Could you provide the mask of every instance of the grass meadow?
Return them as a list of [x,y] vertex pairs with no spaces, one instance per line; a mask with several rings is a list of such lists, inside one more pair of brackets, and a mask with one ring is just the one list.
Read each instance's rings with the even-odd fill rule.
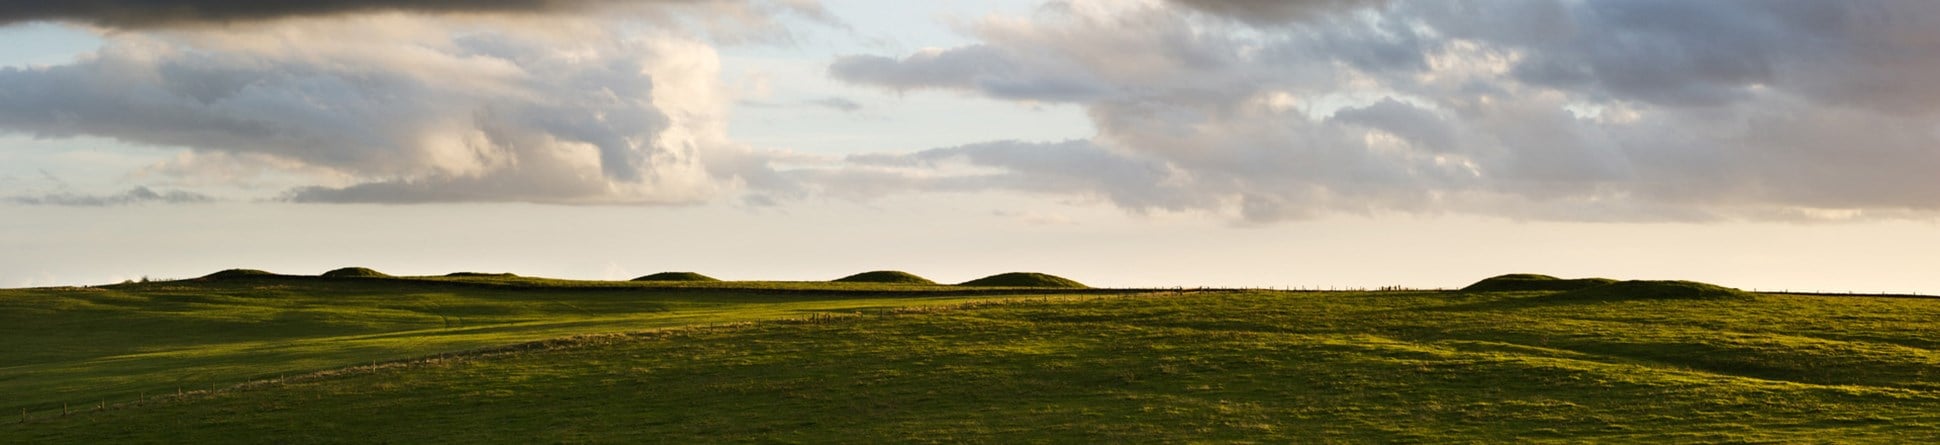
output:
[[389,442],[612,443],[669,442],[1140,442],[1914,442],[1940,439],[1940,299],[1751,294],[1671,281],[1577,290],[1333,292],[1217,291],[1197,292],[1061,291],[868,284],[706,282],[671,286],[510,278],[369,279],[254,278],[0,292],[0,331],[12,345],[0,364],[0,395],[26,418],[0,426],[0,442]]

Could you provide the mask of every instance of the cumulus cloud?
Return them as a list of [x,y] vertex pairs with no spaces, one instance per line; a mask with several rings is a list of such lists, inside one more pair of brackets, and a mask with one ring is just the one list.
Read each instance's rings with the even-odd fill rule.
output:
[[767,173],[757,153],[726,139],[724,124],[729,95],[718,83],[719,62],[712,45],[675,31],[637,31],[595,18],[545,18],[543,24],[406,15],[364,15],[252,25],[248,28],[182,29],[109,34],[102,50],[66,65],[0,68],[0,129],[46,137],[101,136],[144,145],[187,148],[206,155],[172,160],[166,171],[205,171],[194,163],[241,159],[270,159],[256,164],[324,172],[336,181],[292,189],[285,197],[305,202],[521,201],[555,203],[695,203]]
[[144,186],[140,186],[118,194],[94,195],[64,192],[39,195],[25,195],[6,197],[4,201],[16,204],[85,207],[98,207],[153,203],[183,204],[188,203],[206,203],[216,201],[213,197],[203,194],[179,190],[156,191]]
[[[1085,109],[1099,132],[1093,140],[1022,148],[962,147],[887,157],[907,164],[948,154],[992,170],[970,174],[904,171],[900,178],[975,177],[985,187],[1097,196],[1130,209],[1214,209],[1262,222],[1331,212],[1465,212],[1551,219],[1691,220],[1789,215],[1931,215],[1940,210],[1940,176],[1940,126],[1940,92],[1925,75],[1939,69],[1940,8],[1925,2],[1622,1],[1407,2],[1268,2],[1180,0],[1167,3],[1079,1],[1026,18],[991,18],[968,27],[977,43],[899,55],[851,55],[832,61],[829,74],[840,81],[897,91],[946,90],[1006,100],[1071,104]],[[1102,165],[1139,165],[1162,176],[1126,176],[1123,169],[1060,168],[1074,147],[1113,157]]]

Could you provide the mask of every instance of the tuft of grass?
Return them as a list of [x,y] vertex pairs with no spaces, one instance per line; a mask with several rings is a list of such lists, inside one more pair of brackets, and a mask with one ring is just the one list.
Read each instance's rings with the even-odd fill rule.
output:
[[201,280],[216,280],[246,278],[277,277],[281,275],[261,270],[236,268],[237,269],[228,269],[209,274],[199,278]]
[[1547,291],[1564,291],[1590,288],[1618,282],[1616,280],[1600,278],[1562,279],[1553,276],[1537,274],[1507,274],[1489,278],[1479,281],[1460,290],[1467,292]]
[[720,282],[721,280],[701,274],[693,272],[660,272],[635,278],[629,281],[644,282]]
[[1083,289],[1089,287],[1076,281],[1048,274],[1029,272],[1013,272],[998,274],[961,283],[958,286],[984,287],[1022,287]]
[[861,273],[831,280],[838,283],[891,283],[902,284],[935,285],[934,281],[904,271],[882,270]]
[[360,267],[346,267],[325,272],[320,276],[328,278],[392,278],[393,276],[372,269]]

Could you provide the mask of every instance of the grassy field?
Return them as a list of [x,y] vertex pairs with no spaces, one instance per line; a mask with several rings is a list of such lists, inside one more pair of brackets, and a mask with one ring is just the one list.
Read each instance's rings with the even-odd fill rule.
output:
[[803,282],[661,283],[579,281],[500,277],[387,279],[254,276],[214,280],[191,280],[107,286],[0,290],[0,338],[7,352],[0,355],[0,410],[59,413],[62,403],[78,406],[234,385],[248,380],[582,334],[752,321],[958,302],[1026,294],[1032,290]]
[[[1643,282],[1575,291],[1469,292],[1253,292],[1005,297],[943,286],[824,288],[816,284],[763,283],[750,289],[659,287],[578,288],[544,280],[516,282],[410,281],[183,284],[166,283],[101,290],[10,290],[0,295],[0,328],[17,347],[0,365],[0,392],[41,408],[32,420],[0,427],[0,442],[532,442],[1149,442],[1482,441],[1925,442],[1940,437],[1940,300],[1748,294],[1680,282]],[[133,388],[169,388],[177,380],[230,381],[273,374],[575,334],[618,331],[474,354],[356,367],[209,393],[134,402]],[[81,394],[114,396],[109,410],[77,405],[65,418],[43,408]],[[803,320],[804,312],[843,315]]]

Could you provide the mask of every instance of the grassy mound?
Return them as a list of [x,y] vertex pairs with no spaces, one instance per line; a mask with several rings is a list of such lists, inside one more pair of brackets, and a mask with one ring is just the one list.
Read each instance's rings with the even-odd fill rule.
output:
[[389,278],[393,276],[372,269],[360,267],[345,267],[325,272],[320,276],[330,278]]
[[906,272],[884,270],[886,271],[874,271],[861,273],[833,280],[833,282],[860,283],[887,283],[933,285],[938,284],[931,280]]
[[990,276],[958,284],[962,286],[1002,287],[1035,287],[1058,288],[1069,288],[1080,289],[1089,287],[1081,283],[1068,279],[1052,275],[1032,272],[1012,272]]
[[455,272],[444,275],[447,277],[488,277],[509,278],[518,277],[518,275],[511,273],[492,273],[470,272]]
[[258,277],[274,277],[280,275],[262,270],[250,269],[239,269],[229,269],[213,273],[199,278],[203,280],[213,280]]
[[694,272],[662,272],[636,278],[630,281],[650,281],[673,282],[719,282],[721,280]]
[[1616,283],[1616,280],[1604,278],[1563,279],[1552,276],[1536,274],[1508,274],[1485,279],[1463,288],[1462,291],[1471,292],[1539,291],[1566,291],[1590,288]]
[[1736,289],[1705,283],[1689,281],[1669,281],[1631,280],[1556,294],[1546,298],[1558,301],[1609,301],[1632,300],[1747,300],[1754,298],[1752,294]]

